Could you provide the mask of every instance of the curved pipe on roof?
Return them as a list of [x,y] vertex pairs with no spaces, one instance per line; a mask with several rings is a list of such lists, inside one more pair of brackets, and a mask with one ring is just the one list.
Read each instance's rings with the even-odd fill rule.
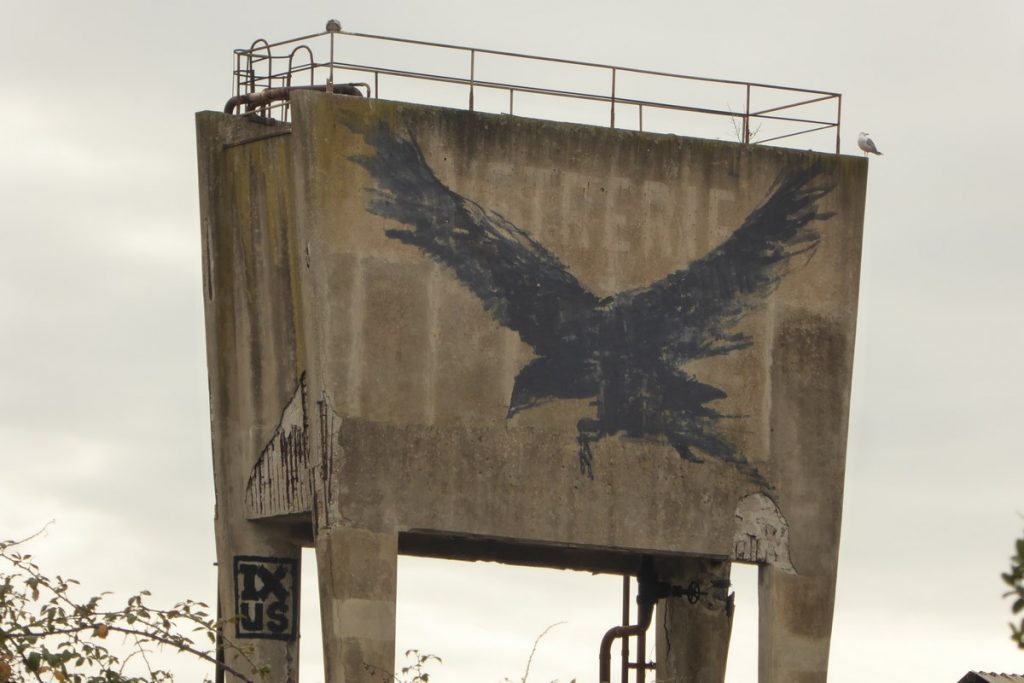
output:
[[[327,92],[328,85],[311,85],[309,86],[297,86],[270,88],[258,92],[240,95],[230,98],[225,105],[223,111],[228,114],[232,114],[241,106],[246,106],[247,110],[266,105],[272,102],[290,99],[291,93],[298,90],[309,90]],[[345,84],[334,84],[331,89],[334,94],[338,94],[363,97],[370,97],[370,86],[366,83],[347,83]],[[360,91],[360,87],[365,88],[366,94]]]

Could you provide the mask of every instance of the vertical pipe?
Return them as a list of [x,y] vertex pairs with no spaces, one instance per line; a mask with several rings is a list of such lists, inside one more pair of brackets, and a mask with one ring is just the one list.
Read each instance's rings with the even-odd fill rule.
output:
[[[630,623],[630,607],[629,603],[630,591],[630,575],[626,574],[623,578],[622,607],[622,626],[627,627]],[[621,644],[621,679],[622,683],[628,683],[629,655],[629,643],[628,638],[624,637]]]
[[475,70],[475,49],[470,49],[470,80],[469,103],[469,110],[474,112],[474,92]]
[[842,97],[840,93],[837,97],[837,111],[836,134],[836,154],[839,155],[840,153],[840,133]]
[[643,129],[643,106],[641,103],[639,106],[639,129],[642,133]]
[[215,671],[215,683],[225,683],[225,671],[223,667],[225,660],[225,656],[223,638],[223,630],[225,626],[222,615],[221,602],[219,595],[218,596],[216,606],[216,616],[218,625],[215,632],[215,657],[217,665]]
[[617,70],[613,67],[611,71],[612,72],[611,95],[611,103],[610,126],[611,128],[615,128],[615,106],[616,84],[616,74]]
[[374,99],[379,98],[379,72],[375,70],[374,75]]
[[645,683],[646,669],[646,629],[637,635],[636,675],[636,683]]
[[511,87],[509,90],[509,114],[513,116],[513,99],[514,91]]

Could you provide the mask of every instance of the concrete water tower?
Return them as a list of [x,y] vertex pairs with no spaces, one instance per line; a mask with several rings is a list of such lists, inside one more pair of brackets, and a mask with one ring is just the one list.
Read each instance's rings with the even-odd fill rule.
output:
[[[719,80],[738,107],[666,103],[629,85],[635,75],[676,85],[700,79],[561,60],[558,65],[608,70],[610,90],[580,93],[509,83],[481,74],[481,58],[534,60],[527,56],[420,42],[414,47],[464,53],[466,73],[407,71],[361,63],[356,45],[377,40],[404,50],[404,43],[330,28],[324,34],[236,51],[237,90],[223,113],[201,112],[197,120],[221,613],[239,616],[226,635],[253,646],[275,681],[296,681],[300,548],[316,548],[321,601],[326,681],[350,683],[393,671],[397,556],[401,553],[610,572],[639,580],[638,623],[612,629],[600,645],[601,679],[611,681],[611,641],[643,634],[658,609],[657,679],[722,681],[731,623],[730,565],[737,561],[759,565],[760,681],[781,683],[825,681],[837,564],[867,162],[860,158],[752,144],[753,125],[801,125],[839,137],[838,95]],[[649,131],[655,117],[676,112],[737,120],[738,143]],[[523,117],[527,97],[574,98],[599,108],[604,127]],[[441,107],[380,99],[381,89],[422,82],[460,86],[459,102]],[[832,107],[831,119],[803,115],[801,107]],[[500,94],[496,113],[480,111],[484,94]],[[758,95],[767,88],[777,100],[758,109]],[[797,134],[779,127],[776,139]]]

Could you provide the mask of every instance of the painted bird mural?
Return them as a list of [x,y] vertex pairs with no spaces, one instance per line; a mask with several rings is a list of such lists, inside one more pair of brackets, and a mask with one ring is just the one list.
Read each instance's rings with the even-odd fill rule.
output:
[[727,463],[761,487],[770,487],[764,477],[715,427],[724,416],[711,405],[727,396],[721,389],[698,380],[684,369],[688,362],[749,347],[753,339],[733,329],[745,314],[762,303],[792,267],[811,257],[821,238],[813,223],[833,216],[818,210],[817,202],[834,188],[815,166],[785,170],[777,177],[766,198],[726,240],[708,254],[646,287],[601,297],[588,290],[553,253],[508,219],[451,190],[435,175],[411,132],[396,134],[384,123],[346,124],[365,139],[375,154],[352,157],[374,178],[368,209],[401,225],[387,230],[386,236],[416,248],[447,269],[475,295],[496,321],[514,331],[535,351],[535,357],[517,373],[506,417],[556,399],[592,399],[597,417],[583,417],[576,423],[580,471],[593,478],[592,444],[609,435],[666,440],[686,461],[701,462],[708,457]]

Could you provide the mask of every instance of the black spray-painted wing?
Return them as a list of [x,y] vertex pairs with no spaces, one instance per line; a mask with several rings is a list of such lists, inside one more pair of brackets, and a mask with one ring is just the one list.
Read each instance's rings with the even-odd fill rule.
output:
[[834,188],[834,183],[814,182],[821,174],[821,168],[815,165],[804,169],[786,169],[778,176],[767,197],[723,243],[702,258],[645,289],[623,292],[616,296],[613,305],[617,317],[632,330],[632,338],[637,339],[648,349],[661,349],[674,362],[726,353],[752,344],[746,335],[729,332],[743,315],[771,294],[789,269],[791,260],[801,254],[810,259],[821,237],[810,223],[830,218],[833,214],[818,211],[817,202]]
[[369,209],[377,215],[394,220],[407,227],[386,230],[387,236],[417,247],[441,264],[452,270],[461,282],[473,292],[497,321],[515,331],[540,354],[555,353],[568,342],[585,334],[587,323],[598,305],[598,298],[582,286],[559,259],[526,233],[496,212],[490,211],[452,191],[436,177],[413,138],[396,135],[383,122],[367,130],[357,130],[377,153],[372,156],[358,156],[353,159],[368,170],[377,183]]

